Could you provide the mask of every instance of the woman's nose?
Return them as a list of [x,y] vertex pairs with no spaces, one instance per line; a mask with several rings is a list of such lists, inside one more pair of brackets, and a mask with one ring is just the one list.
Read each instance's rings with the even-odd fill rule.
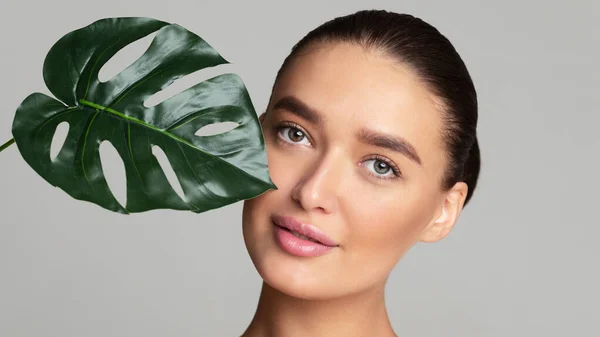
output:
[[308,211],[316,211],[328,214],[335,212],[338,206],[338,194],[343,177],[343,168],[342,161],[334,152],[320,157],[313,163],[309,164],[304,168],[304,172],[300,174],[300,178],[292,190],[292,199],[300,205],[304,209]]

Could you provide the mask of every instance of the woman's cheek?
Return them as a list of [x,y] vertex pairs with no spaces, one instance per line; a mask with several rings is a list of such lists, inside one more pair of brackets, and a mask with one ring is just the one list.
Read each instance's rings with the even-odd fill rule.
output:
[[[391,269],[404,254],[417,242],[420,232],[426,221],[426,217],[423,208],[419,207],[417,202],[408,202],[399,195],[395,195],[391,198],[387,198],[382,202],[381,196],[378,202],[363,202],[362,207],[355,207],[353,214],[349,217],[353,223],[351,230],[353,241],[352,245],[362,253],[356,256],[362,256],[369,260],[374,257],[382,263],[384,269]],[[403,200],[408,203],[399,204],[398,200]],[[369,198],[374,201],[378,198]]]
[[270,175],[273,181],[277,187],[279,191],[287,191],[292,187],[294,178],[296,175],[294,171],[298,169],[294,167],[293,163],[297,162],[298,159],[292,158],[289,155],[287,156],[281,152],[281,150],[275,149],[268,151],[268,162]]
[[273,139],[274,136],[270,134],[265,134],[265,138],[267,138],[266,145],[267,158],[270,177],[278,188],[279,190],[286,181],[284,180],[285,176],[284,172],[285,172],[286,161],[282,159],[281,151],[276,143]]
[[[314,150],[310,148],[296,148],[292,145],[287,145],[280,144],[277,140],[273,139],[267,146],[267,155],[269,171],[270,175],[278,190],[285,191],[291,191],[298,182],[302,180],[304,174],[309,170],[315,154]],[[297,147],[301,145],[295,145]]]

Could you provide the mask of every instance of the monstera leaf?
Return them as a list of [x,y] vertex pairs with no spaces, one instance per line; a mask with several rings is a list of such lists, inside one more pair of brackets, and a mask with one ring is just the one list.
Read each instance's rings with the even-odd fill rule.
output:
[[[260,195],[269,189],[276,189],[268,174],[263,135],[249,95],[241,79],[233,74],[226,74],[204,81],[152,107],[146,107],[143,102],[179,78],[201,69],[227,63],[225,59],[200,37],[177,25],[146,18],[111,18],[97,21],[90,25],[67,34],[53,46],[46,57],[43,68],[45,83],[56,99],[40,93],[29,95],[17,109],[12,128],[14,139],[23,158],[41,176],[51,184],[60,188],[76,199],[90,201],[112,211],[127,213],[163,208],[201,212]],[[127,184],[127,206],[120,205],[109,189],[100,163],[99,146],[104,141],[109,141],[117,150],[125,165]],[[154,32],[158,32],[150,46],[141,57],[112,79],[102,83],[98,78],[99,69],[121,48]],[[152,146],[159,146],[167,156],[185,195],[183,199],[174,191],[152,152]],[[64,145],[55,159],[50,158],[50,147],[56,128],[62,122],[68,122],[69,129]],[[196,136],[195,132],[205,125],[222,122],[235,122],[238,126],[227,132],[209,136]]]

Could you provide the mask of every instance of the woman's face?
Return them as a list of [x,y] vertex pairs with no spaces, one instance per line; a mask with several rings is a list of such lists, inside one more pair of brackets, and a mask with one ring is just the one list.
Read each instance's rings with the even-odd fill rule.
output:
[[[443,191],[440,187],[446,161],[441,137],[442,119],[433,95],[420,84],[414,74],[402,65],[353,44],[335,44],[308,49],[294,59],[276,84],[266,113],[261,116],[271,178],[278,188],[245,202],[243,214],[243,234],[250,256],[260,275],[270,286],[291,296],[308,299],[328,299],[363,292],[383,286],[390,272],[402,256],[418,241],[437,241],[447,234],[460,212],[466,191],[461,184],[451,191]],[[324,245],[299,238],[291,230],[310,236]],[[319,237],[307,228],[314,228],[329,239]]]

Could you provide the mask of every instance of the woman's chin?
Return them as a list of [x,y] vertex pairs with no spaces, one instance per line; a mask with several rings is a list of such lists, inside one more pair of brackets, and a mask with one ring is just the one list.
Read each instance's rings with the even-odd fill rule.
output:
[[307,300],[322,300],[335,298],[344,295],[344,291],[336,280],[333,268],[325,268],[324,264],[326,261],[317,261],[318,258],[305,258],[292,256],[284,252],[272,251],[260,260],[254,262],[257,270],[262,279],[268,286],[274,290],[295,298]]
[[332,292],[334,291],[322,283],[308,280],[304,281],[304,280],[293,275],[288,275],[275,271],[271,272],[260,274],[265,284],[273,290],[287,296],[304,300],[325,300],[334,298],[343,295]]

